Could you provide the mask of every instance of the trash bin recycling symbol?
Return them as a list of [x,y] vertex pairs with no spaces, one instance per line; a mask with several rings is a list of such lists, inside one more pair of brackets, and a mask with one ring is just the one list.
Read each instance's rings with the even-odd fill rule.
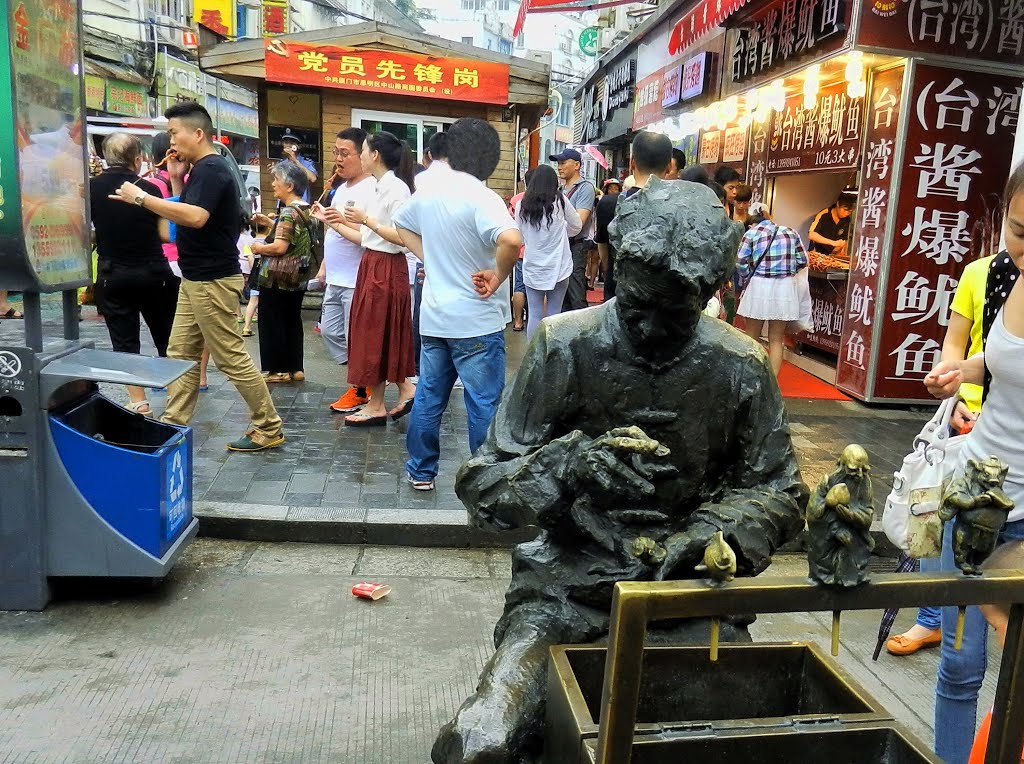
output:
[[181,452],[179,449],[174,455],[171,467],[169,471],[169,497],[172,504],[176,504],[184,494],[185,484],[185,479]]

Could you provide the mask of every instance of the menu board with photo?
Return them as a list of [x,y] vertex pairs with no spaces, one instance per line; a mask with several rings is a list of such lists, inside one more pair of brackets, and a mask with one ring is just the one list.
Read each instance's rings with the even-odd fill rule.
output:
[[0,284],[9,288],[52,290],[82,286],[91,280],[90,236],[87,209],[87,166],[84,139],[83,83],[78,5],[74,0],[13,0],[0,21],[7,44],[0,48],[0,126],[14,139],[0,143]]

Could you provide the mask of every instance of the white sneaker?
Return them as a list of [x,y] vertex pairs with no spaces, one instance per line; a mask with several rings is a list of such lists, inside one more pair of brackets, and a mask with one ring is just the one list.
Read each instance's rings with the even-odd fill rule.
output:
[[415,375],[413,376],[407,377],[406,381],[410,383],[415,385],[419,383],[419,375]]
[[455,388],[464,388],[464,387],[462,380],[458,376],[453,386]]
[[417,481],[409,474],[408,480],[413,489],[417,491],[431,491],[435,489],[435,485],[433,480],[427,481]]

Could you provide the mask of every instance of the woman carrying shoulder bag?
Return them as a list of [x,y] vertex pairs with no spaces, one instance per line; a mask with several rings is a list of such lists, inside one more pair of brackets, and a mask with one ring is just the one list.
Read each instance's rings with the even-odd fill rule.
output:
[[763,209],[750,217],[754,225],[743,235],[738,253],[737,278],[742,285],[736,314],[745,318],[745,332],[756,341],[760,339],[763,322],[768,322],[769,357],[775,376],[779,374],[784,356],[784,340],[788,325],[792,322],[809,330],[810,310],[809,288],[806,281],[808,257],[799,234],[787,226],[775,224]]
[[303,331],[301,315],[302,301],[312,265],[312,237],[309,205],[302,200],[308,186],[306,171],[294,162],[283,161],[274,166],[272,186],[275,198],[283,204],[266,244],[252,244],[251,252],[262,257],[258,279],[260,300],[259,345],[262,368],[269,384],[304,380],[303,345]]

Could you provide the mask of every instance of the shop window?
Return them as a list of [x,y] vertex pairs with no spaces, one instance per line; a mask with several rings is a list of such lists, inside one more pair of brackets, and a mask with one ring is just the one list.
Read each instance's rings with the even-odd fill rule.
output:
[[497,11],[510,11],[510,0],[497,0]]
[[461,38],[461,43],[472,46],[474,43],[474,38],[471,36],[465,36]]
[[546,160],[546,158],[556,152],[552,152],[552,141],[549,139],[545,139],[544,144],[543,158]]

